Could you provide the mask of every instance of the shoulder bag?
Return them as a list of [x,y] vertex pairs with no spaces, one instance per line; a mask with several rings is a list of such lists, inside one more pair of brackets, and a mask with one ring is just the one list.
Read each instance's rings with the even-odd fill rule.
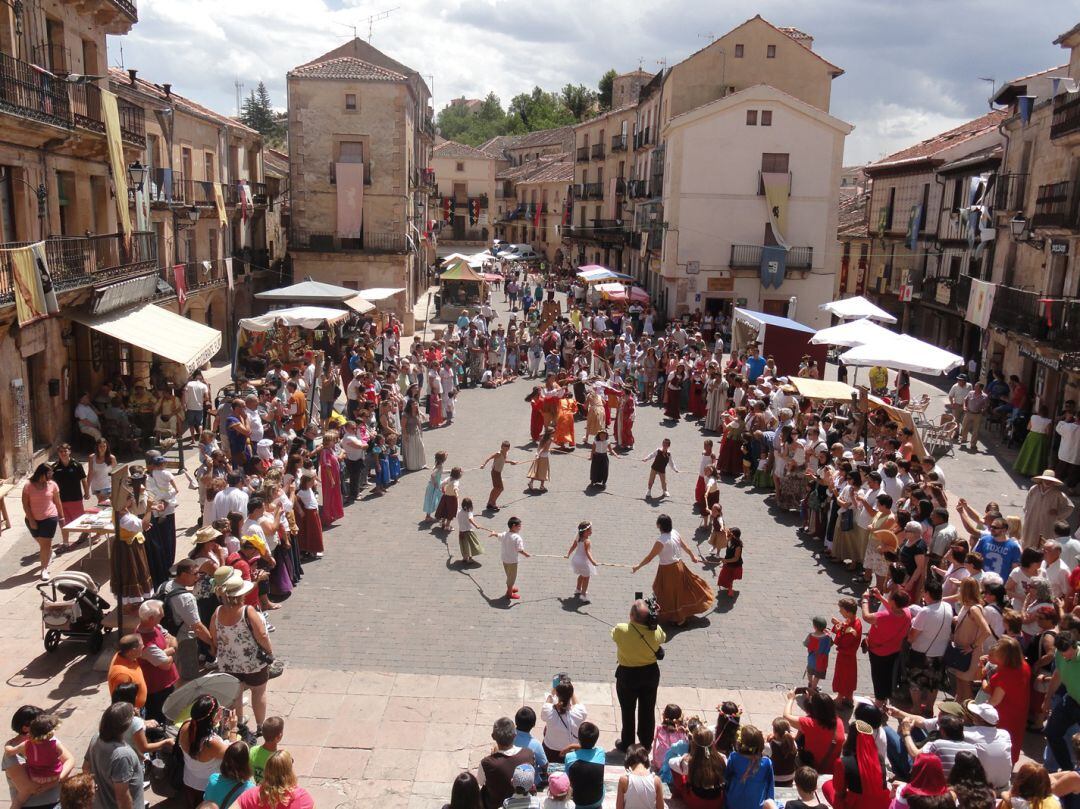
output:
[[644,643],[654,654],[657,661],[663,660],[665,656],[665,651],[662,645],[658,645],[654,650],[652,647],[637,627],[637,626],[632,623],[629,625],[632,626]]
[[[962,672],[966,672],[970,666],[972,659],[973,651],[965,651],[951,639],[943,657],[943,663],[946,669],[951,669]],[[970,614],[970,606],[964,616],[958,624],[954,633],[959,629]]]

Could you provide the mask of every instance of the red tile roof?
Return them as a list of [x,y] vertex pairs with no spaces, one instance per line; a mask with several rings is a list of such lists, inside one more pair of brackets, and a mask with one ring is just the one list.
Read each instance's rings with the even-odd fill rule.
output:
[[868,238],[869,234],[867,216],[867,212],[870,196],[868,192],[849,194],[841,194],[839,210],[837,238]]
[[113,90],[132,91],[164,102],[170,100],[179,110],[231,127],[253,134],[258,135],[257,131],[245,125],[236,118],[218,113],[192,100],[173,91],[166,95],[163,87],[138,77],[132,85],[128,71],[116,68],[110,68],[110,85]]
[[868,166],[868,171],[931,159],[945,151],[994,129],[1009,116],[1007,111],[995,110],[971,121],[922,141],[888,156]]
[[496,160],[498,158],[486,152],[468,145],[455,142],[451,140],[445,140],[436,145],[433,150],[433,157],[439,157],[457,159]]
[[365,61],[355,57],[344,56],[295,68],[288,73],[288,77],[328,79],[335,80],[375,81],[406,81],[408,77],[403,74]]

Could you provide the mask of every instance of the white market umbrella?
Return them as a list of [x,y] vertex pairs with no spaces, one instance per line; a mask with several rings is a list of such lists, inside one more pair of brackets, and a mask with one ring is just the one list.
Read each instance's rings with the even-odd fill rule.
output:
[[222,706],[231,706],[240,690],[241,684],[235,676],[224,673],[215,672],[190,681],[176,688],[166,699],[162,707],[162,713],[171,721],[178,724],[188,718],[190,708],[199,697],[205,695],[213,696]]
[[851,320],[861,318],[867,318],[886,323],[895,324],[897,319],[862,296],[857,296],[822,304],[820,308],[844,320]]
[[854,347],[899,336],[893,332],[877,324],[867,317],[818,330],[810,340],[811,344],[819,344],[849,347]]
[[889,339],[884,339],[852,348],[840,355],[840,360],[847,366],[873,366],[878,365],[888,368],[932,375],[944,374],[965,363],[962,357],[907,335],[890,335]]

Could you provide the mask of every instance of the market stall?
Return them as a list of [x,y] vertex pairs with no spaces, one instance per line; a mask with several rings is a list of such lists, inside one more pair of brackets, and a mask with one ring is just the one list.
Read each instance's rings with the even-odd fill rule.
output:
[[648,304],[650,299],[648,292],[639,286],[632,286],[628,288],[620,282],[603,282],[595,285],[594,290],[607,300],[624,303],[633,302]]
[[586,265],[579,268],[576,274],[577,277],[587,284],[602,282],[608,282],[619,281],[620,279],[631,280],[631,276],[615,272],[599,265]]
[[823,304],[819,307],[843,320],[849,320],[865,318],[895,325],[897,319],[862,296],[857,296]]
[[440,275],[439,315],[441,319],[455,320],[462,309],[471,306],[479,306],[487,297],[487,281],[483,275],[472,269],[466,261],[462,260],[453,264]]
[[810,343],[816,330],[789,318],[735,307],[732,328],[732,351],[745,351],[753,342],[758,345],[764,357],[773,356],[780,375],[794,376],[798,370],[802,357],[807,355],[817,362],[819,368],[825,368],[827,352],[826,346]]
[[260,300],[276,303],[301,305],[310,304],[343,303],[358,296],[357,290],[340,286],[311,280],[307,280],[289,286],[257,293],[254,297]]
[[815,344],[848,347],[854,347],[893,338],[897,335],[867,318],[862,318],[819,330],[811,339],[811,343]]
[[305,351],[327,349],[339,335],[337,333],[350,316],[351,311],[311,306],[300,306],[272,311],[264,315],[239,320],[233,368],[234,379],[241,375],[251,378],[263,378],[270,363],[280,360],[285,368],[295,367],[302,363]]

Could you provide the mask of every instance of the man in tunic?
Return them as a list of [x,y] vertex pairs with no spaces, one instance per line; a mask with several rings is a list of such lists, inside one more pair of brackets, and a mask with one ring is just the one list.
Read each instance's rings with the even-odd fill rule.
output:
[[1054,534],[1054,524],[1060,520],[1067,520],[1071,514],[1073,504],[1063,491],[1063,482],[1056,477],[1053,470],[1049,469],[1032,479],[1035,484],[1028,492],[1025,506],[1021,538],[1023,548],[1041,548],[1042,538],[1052,538]]

